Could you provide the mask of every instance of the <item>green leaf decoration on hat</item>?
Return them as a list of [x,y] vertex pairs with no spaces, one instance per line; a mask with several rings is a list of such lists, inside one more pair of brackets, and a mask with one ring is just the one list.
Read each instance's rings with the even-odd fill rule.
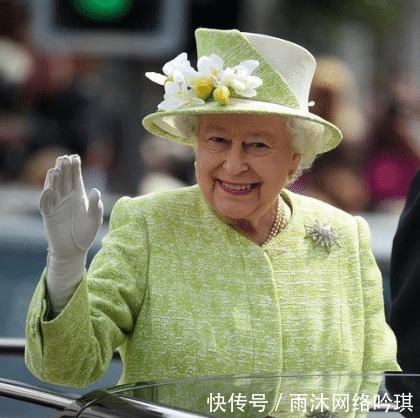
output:
[[222,58],[226,66],[232,67],[245,60],[255,60],[260,63],[259,67],[254,71],[254,75],[259,77],[264,81],[263,85],[258,88],[257,95],[252,99],[272,103],[276,103],[293,108],[299,108],[299,104],[292,90],[281,75],[272,66],[262,54],[237,30],[232,30],[224,31],[208,29],[196,29],[196,40],[198,57],[215,53]]

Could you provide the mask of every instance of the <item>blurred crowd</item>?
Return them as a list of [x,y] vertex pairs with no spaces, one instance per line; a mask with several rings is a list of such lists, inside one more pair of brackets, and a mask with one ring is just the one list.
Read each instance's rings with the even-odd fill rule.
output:
[[314,103],[312,111],[335,124],[343,131],[343,140],[339,147],[317,159],[310,172],[300,178],[293,187],[301,192],[318,198],[350,212],[366,212],[370,211],[391,212],[400,212],[404,203],[408,188],[416,170],[420,168],[420,112],[419,87],[412,75],[401,72],[388,75],[374,86],[369,105],[361,100],[360,90],[348,65],[335,57],[317,57],[317,66],[310,98]]
[[[78,152],[82,156],[86,183],[107,192],[119,193],[110,187],[110,181],[116,168],[118,148],[121,138],[115,138],[116,114],[103,98],[107,88],[100,76],[104,63],[96,57],[75,55],[58,55],[49,53],[32,45],[28,31],[28,16],[18,2],[0,1],[0,184],[23,184],[29,187],[42,187],[47,168],[53,167],[56,156]],[[350,212],[385,211],[401,211],[411,178],[420,166],[420,110],[418,86],[412,76],[401,71],[383,78],[373,87],[369,104],[361,101],[359,88],[349,67],[337,57],[320,55],[310,98],[314,103],[312,111],[340,127],[345,138],[338,148],[316,160],[313,168],[290,187],[294,190],[321,199]],[[193,154],[189,148],[139,133],[139,164],[144,165],[138,187],[138,194],[174,188],[194,183]]]
[[18,2],[8,1],[0,1],[0,182],[20,182],[34,186],[42,186],[46,171],[57,156],[68,153],[77,153],[82,155],[86,167],[100,187],[106,187],[106,179],[112,164],[113,145],[111,136],[112,128],[111,112],[104,105],[101,95],[102,87],[99,80],[100,62],[93,57],[58,54],[49,54],[31,44],[29,33],[29,18],[26,8]]

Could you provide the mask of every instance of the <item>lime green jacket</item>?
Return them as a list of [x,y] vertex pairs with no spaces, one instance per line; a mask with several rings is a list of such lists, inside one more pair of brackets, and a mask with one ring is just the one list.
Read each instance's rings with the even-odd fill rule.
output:
[[[162,194],[120,199],[114,207],[107,236],[72,298],[58,317],[49,320],[44,276],[39,283],[28,311],[26,363],[33,374],[52,383],[79,386],[91,384],[107,370],[115,349],[119,348],[124,363],[120,383],[190,376],[275,373],[294,373],[340,371],[376,371],[397,370],[395,337],[385,321],[383,304],[381,275],[371,252],[368,226],[362,218],[349,215],[322,202],[286,191],[282,194],[292,207],[292,217],[287,227],[267,245],[259,246],[225,223],[205,201],[197,185]],[[332,228],[336,241],[329,249],[307,236],[310,228],[317,230],[316,224]]]

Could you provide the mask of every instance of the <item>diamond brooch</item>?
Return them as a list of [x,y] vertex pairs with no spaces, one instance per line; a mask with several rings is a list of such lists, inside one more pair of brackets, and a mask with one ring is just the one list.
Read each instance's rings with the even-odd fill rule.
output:
[[318,245],[325,248],[329,253],[334,245],[340,246],[338,242],[334,231],[331,225],[326,223],[320,223],[319,221],[315,221],[315,223],[311,226],[305,225],[306,233],[305,238],[309,238],[313,241],[314,245]]

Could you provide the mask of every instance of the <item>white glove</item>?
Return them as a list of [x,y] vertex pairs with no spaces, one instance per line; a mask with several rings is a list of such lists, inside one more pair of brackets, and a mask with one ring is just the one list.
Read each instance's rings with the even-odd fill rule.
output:
[[49,250],[46,274],[46,284],[54,315],[59,313],[70,299],[83,276],[86,263],[87,253],[102,223],[103,213],[103,207],[100,197],[100,192],[96,189],[92,189],[88,198],[86,194],[81,172],[81,161],[79,155],[57,157],[55,168],[49,170],[46,176],[44,187],[40,200],[40,211],[42,215],[47,235]]

